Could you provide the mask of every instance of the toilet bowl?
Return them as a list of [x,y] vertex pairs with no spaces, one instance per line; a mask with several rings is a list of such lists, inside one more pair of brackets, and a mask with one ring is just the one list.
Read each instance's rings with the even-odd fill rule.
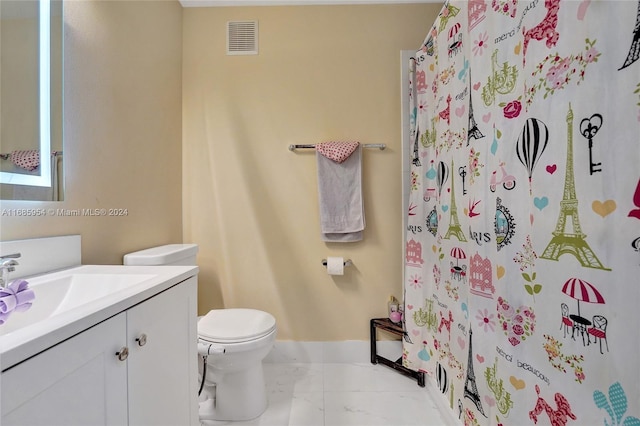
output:
[[[262,362],[273,346],[276,335],[276,322],[274,316],[260,310],[235,308],[212,310],[198,320],[198,350],[200,374],[199,383],[200,390],[198,395],[199,413],[200,420],[242,421],[253,419],[261,415],[267,407],[267,401]],[[124,265],[196,265],[196,255],[199,247],[194,244],[172,244],[139,251],[125,255],[123,261]]]
[[198,351],[201,357],[200,377],[205,381],[201,385],[202,390],[199,396],[199,414],[201,420],[214,420],[237,421],[254,419],[262,414],[267,406],[267,401],[262,362],[273,346],[276,335],[276,322],[273,316],[265,312],[252,309],[213,309],[198,321]]

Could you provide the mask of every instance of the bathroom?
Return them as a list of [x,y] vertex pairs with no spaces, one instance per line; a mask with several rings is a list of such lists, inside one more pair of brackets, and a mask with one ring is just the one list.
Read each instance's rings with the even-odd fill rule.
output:
[[[0,241],[73,234],[82,235],[82,264],[120,264],[125,253],[174,242],[198,243],[198,312],[220,307],[249,307],[271,312],[278,320],[278,342],[313,342],[317,344],[299,362],[323,362],[322,343],[355,342],[364,363],[368,363],[369,319],[385,315],[389,295],[402,296],[402,233],[400,164],[400,50],[418,47],[424,36],[424,22],[433,20],[442,5],[429,3],[183,8],[178,1],[65,1],[64,80],[64,132],[65,198],[60,203],[0,200],[2,209],[39,207],[71,210],[103,208],[126,209],[127,214],[115,217],[52,216],[42,217],[0,216]],[[363,242],[344,245],[323,243],[319,237],[317,189],[313,150],[290,152],[287,146],[344,138],[387,145],[386,151],[367,150],[362,164],[367,228]],[[226,56],[226,21],[255,20],[259,22],[259,55]],[[343,276],[329,276],[320,261],[332,255],[354,260]],[[407,378],[409,389],[421,389]]]
[[[400,51],[418,49],[443,2],[335,5],[331,4],[191,8],[174,1],[70,1],[65,3],[64,76],[64,202],[1,201],[1,208],[120,209],[127,214],[107,217],[53,215],[44,217],[0,216],[0,241],[77,234],[82,236],[82,264],[121,264],[124,253],[175,242],[198,243],[198,313],[217,308],[248,307],[271,312],[278,322],[278,339],[271,357],[291,358],[300,363],[333,363],[337,354],[368,360],[369,319],[386,315],[388,296],[402,297],[404,256],[403,235]],[[363,187],[367,225],[363,242],[349,244],[325,244],[319,236],[315,157],[312,151],[288,151],[288,145],[347,139],[387,145],[384,151],[366,150],[363,162]],[[226,55],[226,23],[237,19],[259,22],[259,55]],[[342,276],[328,276],[320,260],[337,255],[353,261]]]

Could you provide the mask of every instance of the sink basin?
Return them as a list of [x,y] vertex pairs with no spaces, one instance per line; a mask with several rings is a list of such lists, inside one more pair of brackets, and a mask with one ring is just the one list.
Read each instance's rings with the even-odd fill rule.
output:
[[34,293],[35,297],[30,308],[23,312],[13,312],[4,324],[0,325],[0,336],[4,335],[39,322],[89,303],[109,296],[157,276],[152,274],[119,274],[97,273],[75,273],[63,274],[58,273],[45,276],[28,279],[29,287]]

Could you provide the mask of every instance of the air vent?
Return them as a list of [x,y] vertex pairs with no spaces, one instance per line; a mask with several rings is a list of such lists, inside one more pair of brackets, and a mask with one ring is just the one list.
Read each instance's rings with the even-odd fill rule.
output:
[[258,41],[257,37],[258,31],[258,21],[231,21],[227,23],[227,55],[258,55]]

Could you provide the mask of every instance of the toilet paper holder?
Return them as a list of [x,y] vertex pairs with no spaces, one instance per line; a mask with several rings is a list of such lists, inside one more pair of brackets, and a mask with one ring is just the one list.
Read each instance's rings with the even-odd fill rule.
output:
[[[352,264],[352,263],[351,259],[347,259],[343,262],[344,266],[351,266]],[[322,259],[322,265],[326,267],[327,265],[327,259]]]

